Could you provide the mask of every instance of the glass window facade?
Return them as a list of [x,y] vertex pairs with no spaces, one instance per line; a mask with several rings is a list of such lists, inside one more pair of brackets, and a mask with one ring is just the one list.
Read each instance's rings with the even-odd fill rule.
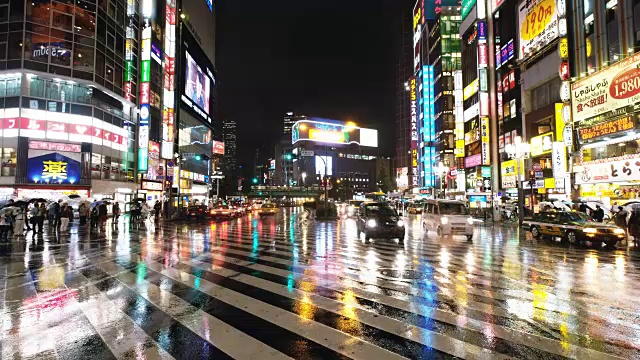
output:
[[[19,61],[10,61],[5,64],[7,68],[23,68],[64,75],[95,82],[124,97],[124,63],[126,1],[117,0],[91,1],[80,0],[72,1],[40,1],[12,1],[6,11],[9,21],[14,23],[6,44],[7,51],[1,53],[6,55],[6,60],[15,60],[24,59],[23,63]],[[0,24],[2,21],[2,9],[0,5]],[[22,25],[24,32],[17,30]],[[134,25],[137,27],[137,19]]]

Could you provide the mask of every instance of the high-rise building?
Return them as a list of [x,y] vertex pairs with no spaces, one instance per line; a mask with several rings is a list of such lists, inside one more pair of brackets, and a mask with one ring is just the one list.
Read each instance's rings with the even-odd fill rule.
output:
[[285,137],[291,137],[291,132],[292,126],[298,121],[307,119],[305,115],[297,115],[296,116],[294,112],[287,112],[284,117],[283,123],[284,127],[284,133]]
[[237,139],[236,134],[236,122],[232,120],[223,120],[223,140],[225,144],[224,165],[224,171],[227,176],[234,176],[237,165],[236,160],[236,150],[237,152],[236,143]]
[[400,50],[396,57],[396,99],[395,103],[396,107],[395,116],[396,126],[395,143],[396,149],[395,153],[393,174],[395,187],[403,191],[409,188],[411,184],[410,174],[411,164],[410,157],[411,137],[410,81],[413,74],[412,62],[411,19],[408,12],[401,18],[401,31],[398,38]]
[[293,125],[295,122],[294,113],[292,112],[287,112],[284,117],[283,126],[284,124],[284,134],[286,135],[290,135],[291,133],[291,129]]
[[[13,185],[0,188],[0,196],[38,197],[53,198],[71,194],[96,197],[110,197],[125,203],[132,197],[140,196],[152,201],[163,198],[165,179],[176,186],[180,182],[173,178],[176,138],[185,139],[177,134],[183,120],[177,110],[179,99],[198,98],[190,104],[212,104],[215,86],[213,65],[200,63],[199,86],[191,81],[193,66],[187,65],[181,28],[200,28],[205,37],[201,43],[211,43],[216,40],[212,34],[213,14],[203,2],[186,2],[185,6],[178,6],[175,0],[142,0],[138,1],[97,1],[55,2],[47,1],[9,2],[1,8],[12,16],[0,19],[10,31],[6,34],[7,46],[0,52],[2,119],[0,176],[6,179],[0,183]],[[195,182],[207,180],[209,173],[185,173]],[[213,118],[211,108],[201,110]],[[211,143],[202,154],[211,154]],[[210,141],[210,135],[199,140]]]
[[[437,185],[436,180],[436,164],[440,157],[436,148],[439,142],[436,132],[435,83],[442,74],[434,72],[434,64],[438,64],[436,51],[431,42],[442,39],[430,38],[430,29],[435,27],[437,16],[444,11],[449,14],[454,13],[459,4],[457,0],[444,0],[437,3],[431,2],[417,1],[413,8],[412,26],[413,40],[413,77],[409,80],[411,137],[410,154],[412,182],[412,186],[424,194],[432,194]],[[456,52],[450,52],[458,57]],[[430,53],[434,54],[430,58]]]
[[177,128],[178,134],[177,152],[182,159],[180,163],[180,200],[202,201],[210,194],[211,174],[215,169],[213,158],[213,139],[221,139],[222,135],[214,131],[220,127],[216,125],[216,99],[215,42],[215,13],[207,1],[182,1],[178,4],[184,16],[180,16],[180,26],[177,30],[178,39],[179,71],[180,77],[177,84],[179,107]]
[[[447,180],[453,178],[450,174],[452,170],[456,169],[455,174],[463,176],[464,172],[458,173],[457,168],[464,169],[462,158],[464,155],[456,157],[456,138],[455,134],[456,126],[455,76],[461,69],[461,58],[459,28],[461,20],[459,7],[444,7],[436,16],[435,20],[429,23],[428,36],[428,42],[430,46],[428,52],[428,63],[430,67],[427,73],[427,81],[423,81],[423,86],[428,87],[433,99],[433,111],[432,115],[435,128],[435,163],[447,169],[446,173],[442,170],[433,173],[436,178],[435,185],[450,193],[456,189],[454,182]],[[458,150],[464,151],[464,148]]]
[[[0,47],[0,108],[3,131],[0,135],[0,184],[0,197],[41,197],[54,199],[71,194],[99,197],[108,196],[120,201],[128,201],[136,188],[136,133],[139,84],[126,84],[126,74],[139,73],[139,64],[126,61],[132,48],[139,49],[137,30],[141,27],[140,9],[127,6],[127,2],[94,2],[6,1],[1,7],[2,13],[11,15],[0,17],[5,46]],[[136,18],[135,38],[131,48],[125,48],[129,18]]]

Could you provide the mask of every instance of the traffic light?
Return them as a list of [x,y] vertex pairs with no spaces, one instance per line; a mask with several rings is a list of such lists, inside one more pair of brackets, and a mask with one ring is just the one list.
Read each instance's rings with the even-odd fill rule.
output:
[[292,154],[286,154],[285,156],[286,160],[292,160],[293,158]]
[[197,155],[195,155],[195,160],[200,161],[202,158],[203,157],[199,154]]
[[253,184],[257,184],[258,182],[258,178],[256,177],[255,176],[252,180]]
[[529,173],[529,180],[535,180],[535,172],[534,170],[530,170]]

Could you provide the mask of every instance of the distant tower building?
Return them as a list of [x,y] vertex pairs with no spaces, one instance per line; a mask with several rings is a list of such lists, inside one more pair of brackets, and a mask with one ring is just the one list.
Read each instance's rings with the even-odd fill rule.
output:
[[284,127],[284,134],[286,135],[290,135],[292,127],[295,122],[295,117],[293,112],[287,112],[284,117],[284,123],[283,121]]
[[298,121],[302,120],[306,120],[308,118],[304,115],[297,115],[296,116],[294,112],[287,112],[284,117],[284,122],[283,120],[284,128],[284,133],[286,137],[290,137],[291,135],[291,130],[293,125]]
[[236,168],[236,122],[232,120],[225,120],[223,123],[223,139],[225,144],[224,167],[225,173],[229,176],[233,176]]

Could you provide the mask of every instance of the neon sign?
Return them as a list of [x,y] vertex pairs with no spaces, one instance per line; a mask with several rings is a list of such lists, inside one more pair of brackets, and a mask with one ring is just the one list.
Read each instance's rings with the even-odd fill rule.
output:
[[[32,183],[65,184],[72,184],[77,183],[80,177],[80,162],[59,153],[50,153],[39,156],[30,157],[27,162],[27,180]],[[32,151],[42,151],[40,150],[30,150],[30,155]]]

